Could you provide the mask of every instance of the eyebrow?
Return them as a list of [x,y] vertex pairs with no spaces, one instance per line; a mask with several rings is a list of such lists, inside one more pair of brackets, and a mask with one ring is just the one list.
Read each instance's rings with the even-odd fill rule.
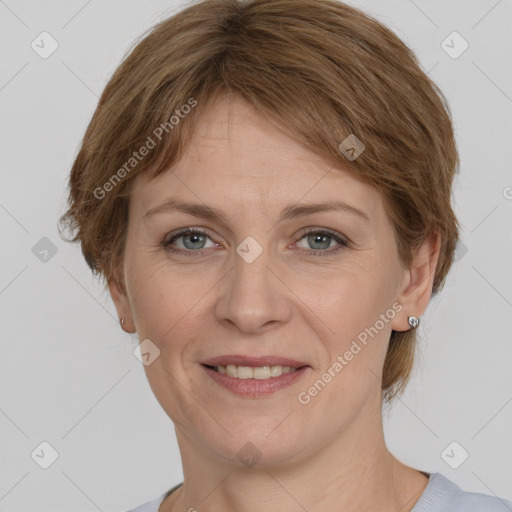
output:
[[[175,198],[169,198],[162,204],[150,209],[143,215],[141,220],[158,213],[167,212],[180,212],[217,222],[224,225],[228,225],[228,218],[222,211],[207,205],[199,203],[187,203]],[[297,204],[292,204],[283,208],[280,214],[278,221],[289,220],[320,212],[329,211],[343,211],[358,216],[367,222],[371,221],[369,215],[363,211],[353,206],[341,201],[331,201],[331,202],[308,204],[301,205]]]

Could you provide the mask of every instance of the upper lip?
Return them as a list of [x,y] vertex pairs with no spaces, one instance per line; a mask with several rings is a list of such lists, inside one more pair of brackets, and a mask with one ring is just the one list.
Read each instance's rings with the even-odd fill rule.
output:
[[206,360],[201,362],[201,364],[213,366],[226,366],[230,364],[242,366],[255,367],[278,365],[286,367],[299,368],[303,366],[308,366],[307,363],[283,357],[269,355],[265,355],[256,357],[252,356],[236,355],[223,355]]

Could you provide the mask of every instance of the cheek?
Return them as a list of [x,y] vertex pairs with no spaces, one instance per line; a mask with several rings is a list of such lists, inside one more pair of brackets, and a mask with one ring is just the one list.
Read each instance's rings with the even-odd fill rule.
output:
[[156,344],[164,355],[178,351],[188,353],[188,349],[185,345],[190,344],[199,333],[207,328],[205,323],[207,312],[204,308],[208,307],[207,294],[217,280],[202,279],[197,272],[188,272],[180,268],[163,263],[156,263],[151,265],[147,264],[131,267],[132,274],[130,296],[135,323],[137,327],[138,336],[142,339],[148,338]]
[[172,274],[166,271],[164,265],[151,263],[145,258],[134,258],[127,264],[126,271],[129,278],[129,294],[132,311],[139,336],[150,337],[150,334],[160,333],[166,324],[168,329],[173,316],[179,312],[175,311],[179,305],[180,293],[179,289],[180,283],[172,279]]
[[358,262],[341,268],[328,279],[316,281],[317,287],[310,287],[307,295],[305,287],[302,292],[303,296],[308,297],[307,302],[308,307],[315,312],[316,322],[326,334],[331,363],[335,361],[337,357],[346,355],[347,367],[343,369],[346,377],[357,378],[358,372],[350,371],[362,367],[371,367],[378,371],[379,365],[386,352],[394,311],[392,307],[392,273],[375,258],[361,258]]
[[305,298],[305,302],[318,313],[328,324],[345,325],[360,324],[372,319],[372,314],[385,302],[388,286],[385,277],[386,272],[372,256],[368,254],[361,256],[358,261],[354,260],[340,265],[331,272],[314,275],[306,278],[302,274],[293,286],[302,291],[298,295]]
[[[388,258],[380,257],[377,250],[370,249],[355,253],[341,263],[318,264],[318,268],[313,271],[300,266],[286,268],[281,277],[293,293],[286,291],[286,287],[282,288],[283,299],[293,302],[304,317],[320,338],[328,343],[338,353],[363,331],[371,326],[388,307],[390,268],[383,268],[390,263]],[[196,335],[200,325],[204,330],[207,322],[212,328],[216,322],[213,314],[214,306],[208,300],[216,293],[212,290],[220,275],[214,268],[201,270],[197,265],[189,269],[153,253],[140,250],[131,252],[132,257],[127,263],[126,273],[130,278],[130,298],[135,321],[139,335],[153,339],[163,346],[177,338],[186,339],[186,333]]]

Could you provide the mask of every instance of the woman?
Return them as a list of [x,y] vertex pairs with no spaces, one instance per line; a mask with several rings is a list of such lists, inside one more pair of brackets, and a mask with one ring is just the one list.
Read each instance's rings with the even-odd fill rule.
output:
[[358,10],[333,0],[215,0],[199,2],[157,25],[129,54],[106,86],[71,172],[69,208],[61,220],[75,230],[90,269],[105,280],[125,331],[138,334],[146,374],[154,394],[174,424],[183,464],[184,482],[134,511],[252,510],[365,511],[499,511],[512,504],[496,497],[465,492],[440,473],[430,474],[402,464],[385,446],[381,413],[383,401],[390,403],[406,386],[414,361],[415,331],[432,295],[441,291],[454,256],[460,228],[449,201],[458,158],[448,106],[436,85],[422,72],[413,54],[391,31]]

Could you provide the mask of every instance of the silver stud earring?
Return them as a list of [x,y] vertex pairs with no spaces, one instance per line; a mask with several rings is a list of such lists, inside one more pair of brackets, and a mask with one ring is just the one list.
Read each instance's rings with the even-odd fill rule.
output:
[[123,327],[125,322],[125,317],[122,317],[120,320],[121,327]]
[[420,322],[420,319],[414,316],[409,316],[408,318],[408,322],[409,324],[412,328],[413,329],[417,328]]

